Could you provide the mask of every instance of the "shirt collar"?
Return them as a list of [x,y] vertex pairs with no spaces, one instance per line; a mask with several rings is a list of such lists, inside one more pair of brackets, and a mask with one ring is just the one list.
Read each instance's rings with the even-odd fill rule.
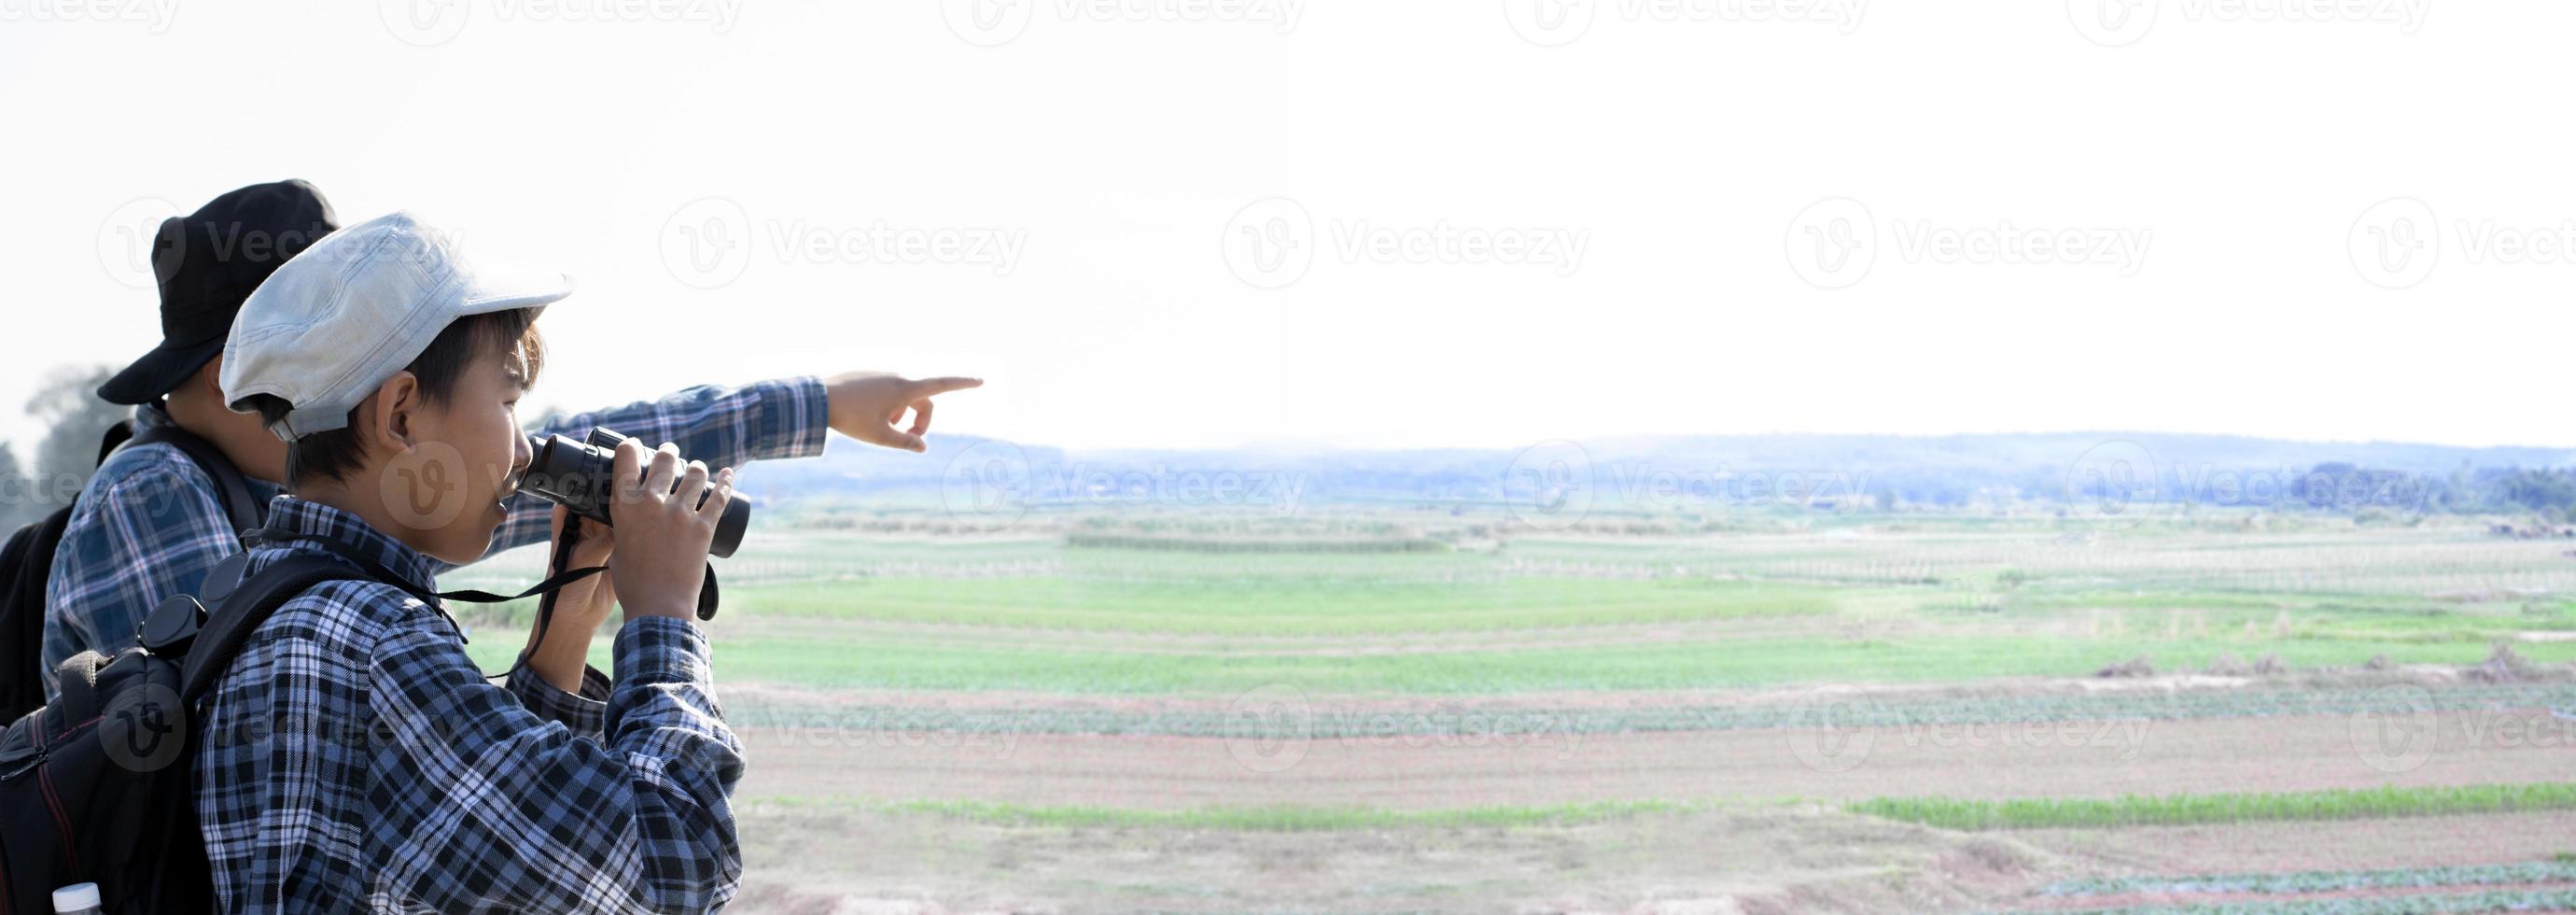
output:
[[168,414],[164,406],[159,402],[141,404],[135,408],[133,418],[134,428],[137,433],[150,428],[160,426],[176,426],[175,421]]
[[322,503],[304,500],[288,494],[275,497],[270,503],[267,524],[269,528],[289,533],[329,539],[350,547],[359,555],[373,560],[422,590],[433,591],[438,565],[436,561],[369,525],[355,514]]

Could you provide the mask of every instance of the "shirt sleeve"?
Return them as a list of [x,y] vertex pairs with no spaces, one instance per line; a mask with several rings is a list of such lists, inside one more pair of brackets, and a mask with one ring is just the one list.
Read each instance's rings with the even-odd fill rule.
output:
[[[713,469],[741,466],[755,460],[799,458],[822,454],[828,437],[828,394],[818,377],[802,377],[756,383],[738,388],[699,385],[656,400],[557,418],[529,431],[536,435],[561,434],[580,440],[595,425],[656,445],[676,443],[684,458],[703,462]],[[512,498],[507,519],[496,533],[487,555],[547,540],[552,504],[527,492]]]
[[136,629],[161,599],[195,592],[212,566],[241,550],[241,542],[224,509],[210,496],[211,482],[192,482],[188,474],[201,474],[192,463],[134,448],[117,458],[144,463],[100,489],[82,494],[67,523],[49,574],[41,647],[41,674],[48,699],[57,696],[56,666],[85,649],[111,655],[134,644]]
[[523,657],[505,676],[505,688],[520,700],[523,706],[542,719],[563,724],[573,735],[597,741],[604,740],[605,713],[612,686],[610,679],[596,668],[585,665],[582,688],[579,694],[568,693],[528,667]]
[[441,622],[424,615],[388,632],[370,658],[370,716],[391,739],[369,762],[368,784],[405,786],[402,792],[370,792],[370,827],[391,870],[384,878],[399,897],[442,911],[478,910],[702,912],[724,907],[738,888],[742,861],[729,798],[743,771],[741,747],[718,713],[710,686],[710,646],[695,626],[684,620],[647,618],[626,622],[615,644],[617,676],[605,707],[607,741],[584,740],[526,710],[508,690],[486,683]]

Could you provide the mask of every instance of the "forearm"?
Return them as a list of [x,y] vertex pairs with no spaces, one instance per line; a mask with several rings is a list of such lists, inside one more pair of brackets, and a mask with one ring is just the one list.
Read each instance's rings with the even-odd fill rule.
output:
[[529,644],[524,655],[523,666],[558,689],[568,693],[581,694],[586,680],[588,651],[599,621],[605,619],[608,611],[607,602],[599,593],[595,577],[565,587],[558,595],[558,602],[552,617],[542,634],[532,625]]
[[[649,449],[666,441],[677,445],[685,457],[715,468],[738,467],[750,461],[820,455],[828,437],[829,397],[818,378],[798,377],[756,383],[737,388],[702,386],[677,392],[661,399],[562,417],[529,431],[537,435],[560,434],[579,439],[593,426],[604,427],[644,442]],[[496,533],[487,555],[544,540],[548,532],[549,503],[523,491],[511,499],[508,518]]]

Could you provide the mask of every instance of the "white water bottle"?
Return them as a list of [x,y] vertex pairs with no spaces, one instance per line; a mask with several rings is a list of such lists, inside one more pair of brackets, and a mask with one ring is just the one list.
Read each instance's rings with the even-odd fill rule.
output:
[[84,882],[56,889],[52,892],[53,910],[58,915],[103,915],[102,900],[98,885]]

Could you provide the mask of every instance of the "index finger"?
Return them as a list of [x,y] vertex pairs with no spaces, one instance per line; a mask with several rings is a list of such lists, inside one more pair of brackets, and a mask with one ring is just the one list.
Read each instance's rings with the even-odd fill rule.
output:
[[980,387],[983,383],[983,379],[963,376],[944,376],[934,378],[924,379],[913,382],[913,395],[916,399],[954,391]]
[[625,500],[640,498],[643,492],[643,461],[646,450],[640,442],[630,438],[620,443],[616,449],[613,465],[616,492]]

